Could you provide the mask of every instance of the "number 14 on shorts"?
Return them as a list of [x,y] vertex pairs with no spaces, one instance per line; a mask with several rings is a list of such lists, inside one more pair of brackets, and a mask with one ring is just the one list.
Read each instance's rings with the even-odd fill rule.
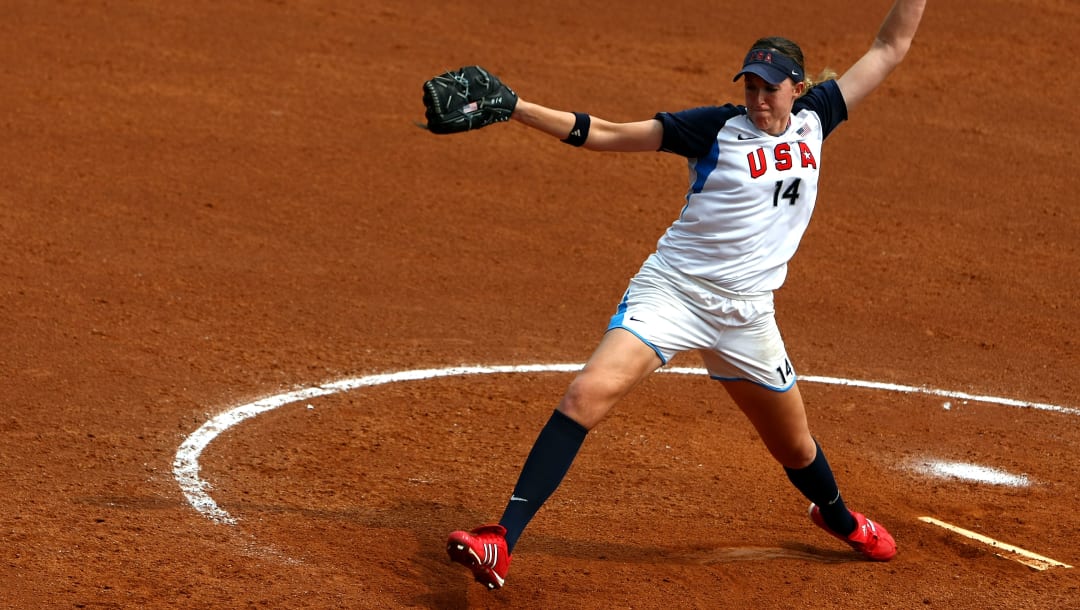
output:
[[785,357],[782,364],[775,369],[780,378],[780,387],[786,387],[794,378],[794,371],[790,361]]

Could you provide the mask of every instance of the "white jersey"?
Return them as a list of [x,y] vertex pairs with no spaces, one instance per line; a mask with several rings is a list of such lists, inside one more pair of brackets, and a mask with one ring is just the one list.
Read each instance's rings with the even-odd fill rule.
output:
[[846,118],[846,106],[836,82],[827,81],[813,88],[794,103],[788,129],[781,136],[772,136],[756,128],[747,116],[745,107],[732,105],[696,108],[676,113],[657,113],[664,128],[662,150],[689,158],[690,186],[682,213],[658,242],[657,253],[669,265],[683,273],[712,282],[720,288],[740,294],[758,294],[778,289],[786,278],[788,262],[794,254],[809,223],[815,206],[823,140]]

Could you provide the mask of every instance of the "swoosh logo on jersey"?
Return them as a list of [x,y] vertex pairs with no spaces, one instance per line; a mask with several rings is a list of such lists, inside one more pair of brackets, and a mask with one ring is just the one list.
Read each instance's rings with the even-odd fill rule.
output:
[[755,135],[738,134],[737,139],[741,141],[757,139],[760,137]]
[[635,317],[636,316],[630,316],[629,320],[630,319],[632,321],[638,322],[642,322],[644,321],[640,319]]

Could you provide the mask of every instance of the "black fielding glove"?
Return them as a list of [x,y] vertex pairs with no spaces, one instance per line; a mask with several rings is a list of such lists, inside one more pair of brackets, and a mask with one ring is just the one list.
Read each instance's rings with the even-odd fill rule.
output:
[[496,77],[479,66],[465,66],[456,71],[450,71],[426,81],[423,86],[423,101],[426,108],[427,129],[436,134],[451,134],[481,128],[493,123],[508,121],[517,103],[517,95]]

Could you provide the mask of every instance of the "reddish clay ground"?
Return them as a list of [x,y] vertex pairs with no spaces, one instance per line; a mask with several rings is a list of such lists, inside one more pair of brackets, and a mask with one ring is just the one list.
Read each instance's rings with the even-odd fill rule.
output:
[[[612,156],[575,150],[515,124],[449,138],[416,130],[423,79],[446,69],[482,62],[527,98],[616,120],[740,98],[729,78],[747,45],[761,34],[787,34],[803,43],[811,70],[847,67],[867,46],[889,3],[840,0],[707,7],[690,1],[595,3],[276,2],[14,2],[0,21],[4,137],[0,141],[0,308],[3,333],[0,447],[6,508],[0,516],[2,607],[679,608],[1080,608],[1080,569],[1033,570],[917,519],[926,514],[1078,566],[1080,431],[1077,415],[934,398],[805,383],[811,418],[851,505],[890,526],[902,551],[889,565],[863,563],[809,524],[800,499],[718,386],[701,377],[655,375],[591,435],[567,482],[525,533],[505,590],[488,593],[444,557],[446,533],[498,517],[528,447],[570,378],[564,373],[459,377],[355,390],[286,406],[234,427],[206,447],[200,473],[237,525],[216,524],[186,502],[171,469],[179,445],[211,416],[243,403],[297,387],[382,372],[466,364],[582,362],[597,341],[627,281],[683,204],[685,162],[672,155]],[[829,142],[817,215],[778,301],[782,329],[802,374],[888,381],[1080,408],[1078,171],[1068,41],[1077,40],[1080,6],[1069,0],[986,0],[978,6],[933,0],[908,61]],[[1007,487],[928,477],[911,466],[928,459],[966,461],[1029,476],[1029,487]]]

